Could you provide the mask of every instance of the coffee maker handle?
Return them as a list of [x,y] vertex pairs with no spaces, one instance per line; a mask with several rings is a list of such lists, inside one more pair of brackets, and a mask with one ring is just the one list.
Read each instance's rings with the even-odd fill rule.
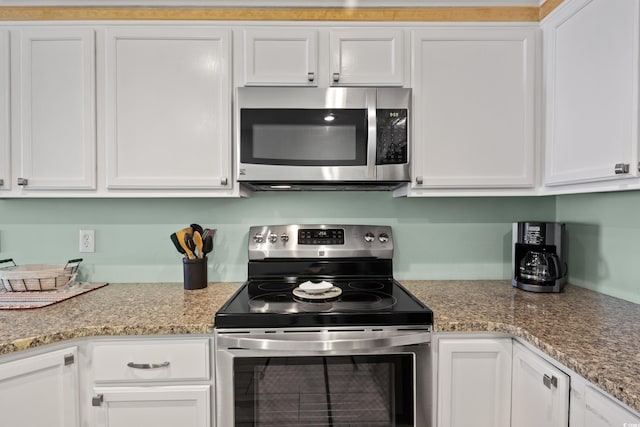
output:
[[562,263],[565,265],[561,265],[558,256],[557,256],[553,254],[549,254],[547,258],[549,260],[553,263],[556,273],[555,277],[551,280],[556,280],[561,278],[565,275],[566,263]]

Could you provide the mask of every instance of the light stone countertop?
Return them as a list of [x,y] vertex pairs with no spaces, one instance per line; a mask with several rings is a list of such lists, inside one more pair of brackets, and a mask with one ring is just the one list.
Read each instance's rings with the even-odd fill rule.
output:
[[[403,285],[434,311],[435,332],[474,332],[483,331],[507,333],[523,339],[636,410],[640,413],[640,305],[570,285],[561,294],[535,294],[512,288],[508,280],[488,281],[400,281]],[[102,336],[189,334],[205,334],[213,332],[214,313],[237,289],[239,283],[210,283],[206,289],[185,291],[181,283],[148,283],[144,284],[113,284],[48,307],[29,310],[0,310],[0,355],[79,337]]]

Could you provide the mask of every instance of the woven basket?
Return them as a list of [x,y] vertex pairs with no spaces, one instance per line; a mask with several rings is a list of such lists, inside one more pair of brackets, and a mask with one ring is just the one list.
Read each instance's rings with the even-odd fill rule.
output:
[[64,266],[58,265],[35,264],[23,265],[19,266],[11,259],[0,261],[0,264],[7,262],[13,263],[13,266],[0,268],[0,279],[4,287],[7,292],[36,291],[43,291],[54,290],[66,286],[74,281],[77,273],[78,266],[82,259],[69,260]]

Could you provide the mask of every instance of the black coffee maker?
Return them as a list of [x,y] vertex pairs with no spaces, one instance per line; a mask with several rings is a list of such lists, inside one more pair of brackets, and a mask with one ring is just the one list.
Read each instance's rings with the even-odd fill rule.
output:
[[534,292],[561,292],[567,280],[567,257],[565,224],[554,222],[518,222],[513,224],[513,263],[514,277],[512,281],[512,285],[521,289]]

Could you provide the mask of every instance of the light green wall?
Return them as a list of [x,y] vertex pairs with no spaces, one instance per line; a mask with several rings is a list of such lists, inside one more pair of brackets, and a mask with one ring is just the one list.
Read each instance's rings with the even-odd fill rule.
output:
[[[60,263],[79,256],[83,257],[82,277],[86,281],[134,282],[182,281],[181,259],[168,240],[170,233],[194,221],[218,229],[213,255],[209,263],[210,281],[243,281],[246,277],[246,243],[248,229],[250,225],[296,223],[364,223],[392,225],[396,239],[395,274],[399,279],[495,279],[511,277],[511,222],[522,220],[555,220],[566,222],[569,235],[569,282],[640,304],[640,191],[548,197],[491,198],[393,198],[390,193],[380,192],[257,193],[247,199],[16,199],[0,200],[0,259],[13,258],[19,263]],[[96,229],[96,254],[78,254],[78,232],[81,228]]]
[[[394,198],[388,192],[293,192],[289,193],[257,193],[247,199],[51,199],[47,200],[27,199],[0,200],[0,259],[12,257],[20,264],[35,263],[60,263],[79,256],[84,258],[82,273],[84,280],[95,282],[174,282],[182,280],[181,258],[168,239],[172,232],[194,222],[217,229],[214,252],[209,263],[209,281],[243,281],[246,277],[246,246],[248,229],[251,225],[297,223],[366,223],[393,226],[396,248],[394,263],[396,277],[403,279],[498,279],[511,277],[511,222],[522,220],[553,220],[555,216],[555,199],[551,197],[512,198]],[[80,229],[96,229],[96,254],[78,254],[78,234]]]
[[566,222],[569,236],[569,281],[578,285],[635,302],[640,304],[640,191],[627,191],[623,192],[556,196],[556,216],[558,221]]

